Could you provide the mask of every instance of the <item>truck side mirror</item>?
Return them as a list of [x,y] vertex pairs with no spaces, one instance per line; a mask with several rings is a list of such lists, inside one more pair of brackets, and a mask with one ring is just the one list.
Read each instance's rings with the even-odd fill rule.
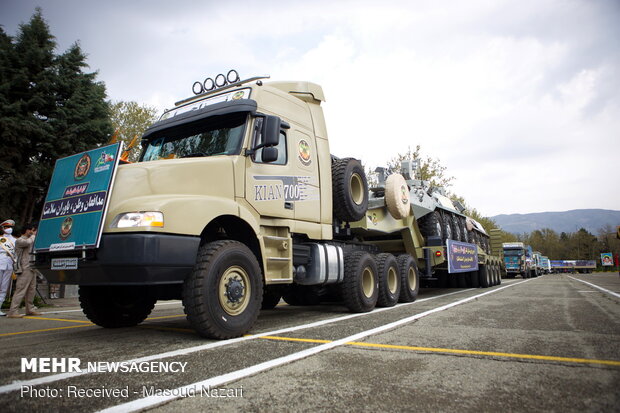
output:
[[278,158],[278,150],[276,147],[270,146],[268,147],[264,147],[261,154],[262,162],[268,163],[275,162]]
[[262,140],[261,144],[266,147],[274,146],[278,145],[281,126],[281,121],[279,117],[275,116],[271,116],[267,115],[264,120],[262,127]]

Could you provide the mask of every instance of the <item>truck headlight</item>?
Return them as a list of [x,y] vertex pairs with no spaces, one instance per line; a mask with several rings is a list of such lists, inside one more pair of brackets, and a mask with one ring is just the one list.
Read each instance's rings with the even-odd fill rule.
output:
[[113,221],[111,225],[112,228],[144,227],[164,227],[164,222],[163,213],[154,211],[146,211],[144,212],[131,212],[119,214]]

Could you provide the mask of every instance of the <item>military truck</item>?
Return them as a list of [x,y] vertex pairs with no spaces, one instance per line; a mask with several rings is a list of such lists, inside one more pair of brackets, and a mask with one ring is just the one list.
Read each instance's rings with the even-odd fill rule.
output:
[[[182,299],[187,318],[200,335],[222,339],[240,336],[251,328],[261,309],[273,309],[281,298],[293,305],[315,304],[325,299],[340,300],[353,312],[367,312],[376,307],[416,300],[421,276],[429,281],[454,280],[457,285],[488,286],[500,283],[500,259],[488,253],[488,236],[480,224],[466,217],[446,201],[440,189],[426,188],[412,176],[393,174],[371,192],[360,160],[331,156],[321,103],[325,101],[321,86],[308,82],[276,82],[257,77],[241,80],[234,70],[194,84],[194,96],[176,103],[174,108],[166,111],[143,135],[138,163],[118,165],[99,247],[86,251],[47,251],[36,254],[36,265],[52,283],[79,284],[80,303],[87,317],[97,325],[111,328],[137,325],[147,317],[157,300]],[[451,238],[470,242],[461,247],[472,252],[478,263],[465,273],[451,274],[448,262]],[[414,197],[425,202],[428,196],[445,204],[443,209],[434,208],[416,221]],[[51,270],[49,262],[60,257],[78,257],[75,269]]]

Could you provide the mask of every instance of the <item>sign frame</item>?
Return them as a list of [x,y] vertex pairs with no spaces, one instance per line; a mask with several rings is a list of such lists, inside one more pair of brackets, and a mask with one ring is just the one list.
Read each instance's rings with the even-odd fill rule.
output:
[[446,254],[448,265],[448,273],[461,273],[474,271],[478,271],[479,268],[478,253],[477,245],[448,239],[446,246]]
[[49,185],[39,223],[38,233],[35,242],[34,253],[57,251],[68,252],[99,248],[103,227],[107,215],[110,197],[112,192],[123,147],[123,141],[58,159],[55,164],[54,171]]

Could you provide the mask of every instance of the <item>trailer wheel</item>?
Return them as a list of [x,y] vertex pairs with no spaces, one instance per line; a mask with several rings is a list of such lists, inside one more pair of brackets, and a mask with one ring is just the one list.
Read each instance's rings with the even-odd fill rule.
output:
[[229,240],[222,240],[205,244],[199,249],[195,266],[192,272],[185,281],[183,287],[183,303],[188,320],[200,335],[213,338],[223,339],[241,336],[250,329],[258,316],[263,294],[263,286],[261,270],[256,257],[250,249],[240,242]]
[[342,286],[342,293],[345,306],[353,312],[361,313],[371,311],[376,305],[379,293],[379,284],[377,274],[377,267],[374,259],[369,253],[361,251],[356,251],[345,256],[344,269],[344,280]]
[[149,294],[148,288],[143,286],[79,286],[79,302],[84,313],[93,323],[102,327],[109,328],[131,327],[139,324],[149,315],[153,308],[156,301],[155,296]]
[[277,286],[263,286],[263,298],[261,306],[261,310],[270,310],[275,308],[280,301],[282,297],[282,289]]
[[404,254],[397,257],[398,269],[401,285],[399,300],[401,302],[406,303],[415,301],[419,293],[420,281],[417,265],[415,259],[410,255]]
[[479,283],[482,288],[488,288],[490,285],[490,280],[489,273],[488,269],[486,265],[481,265],[480,264],[478,274],[479,272]]
[[377,271],[379,282],[379,293],[377,302],[377,306],[386,307],[393,307],[398,301],[401,289],[401,282],[396,258],[392,254],[386,253],[376,255]]
[[467,281],[465,275],[461,273],[457,274],[454,274],[457,276],[458,288],[467,288]]
[[502,283],[502,273],[503,273],[502,269],[501,264],[500,265],[499,263],[495,265],[497,265],[498,277],[498,284],[496,285],[501,285]]
[[343,221],[350,222],[358,221],[364,217],[368,208],[368,186],[367,179],[360,161],[353,158],[344,158],[342,159],[333,159],[332,164],[333,206],[334,215],[339,219]]

